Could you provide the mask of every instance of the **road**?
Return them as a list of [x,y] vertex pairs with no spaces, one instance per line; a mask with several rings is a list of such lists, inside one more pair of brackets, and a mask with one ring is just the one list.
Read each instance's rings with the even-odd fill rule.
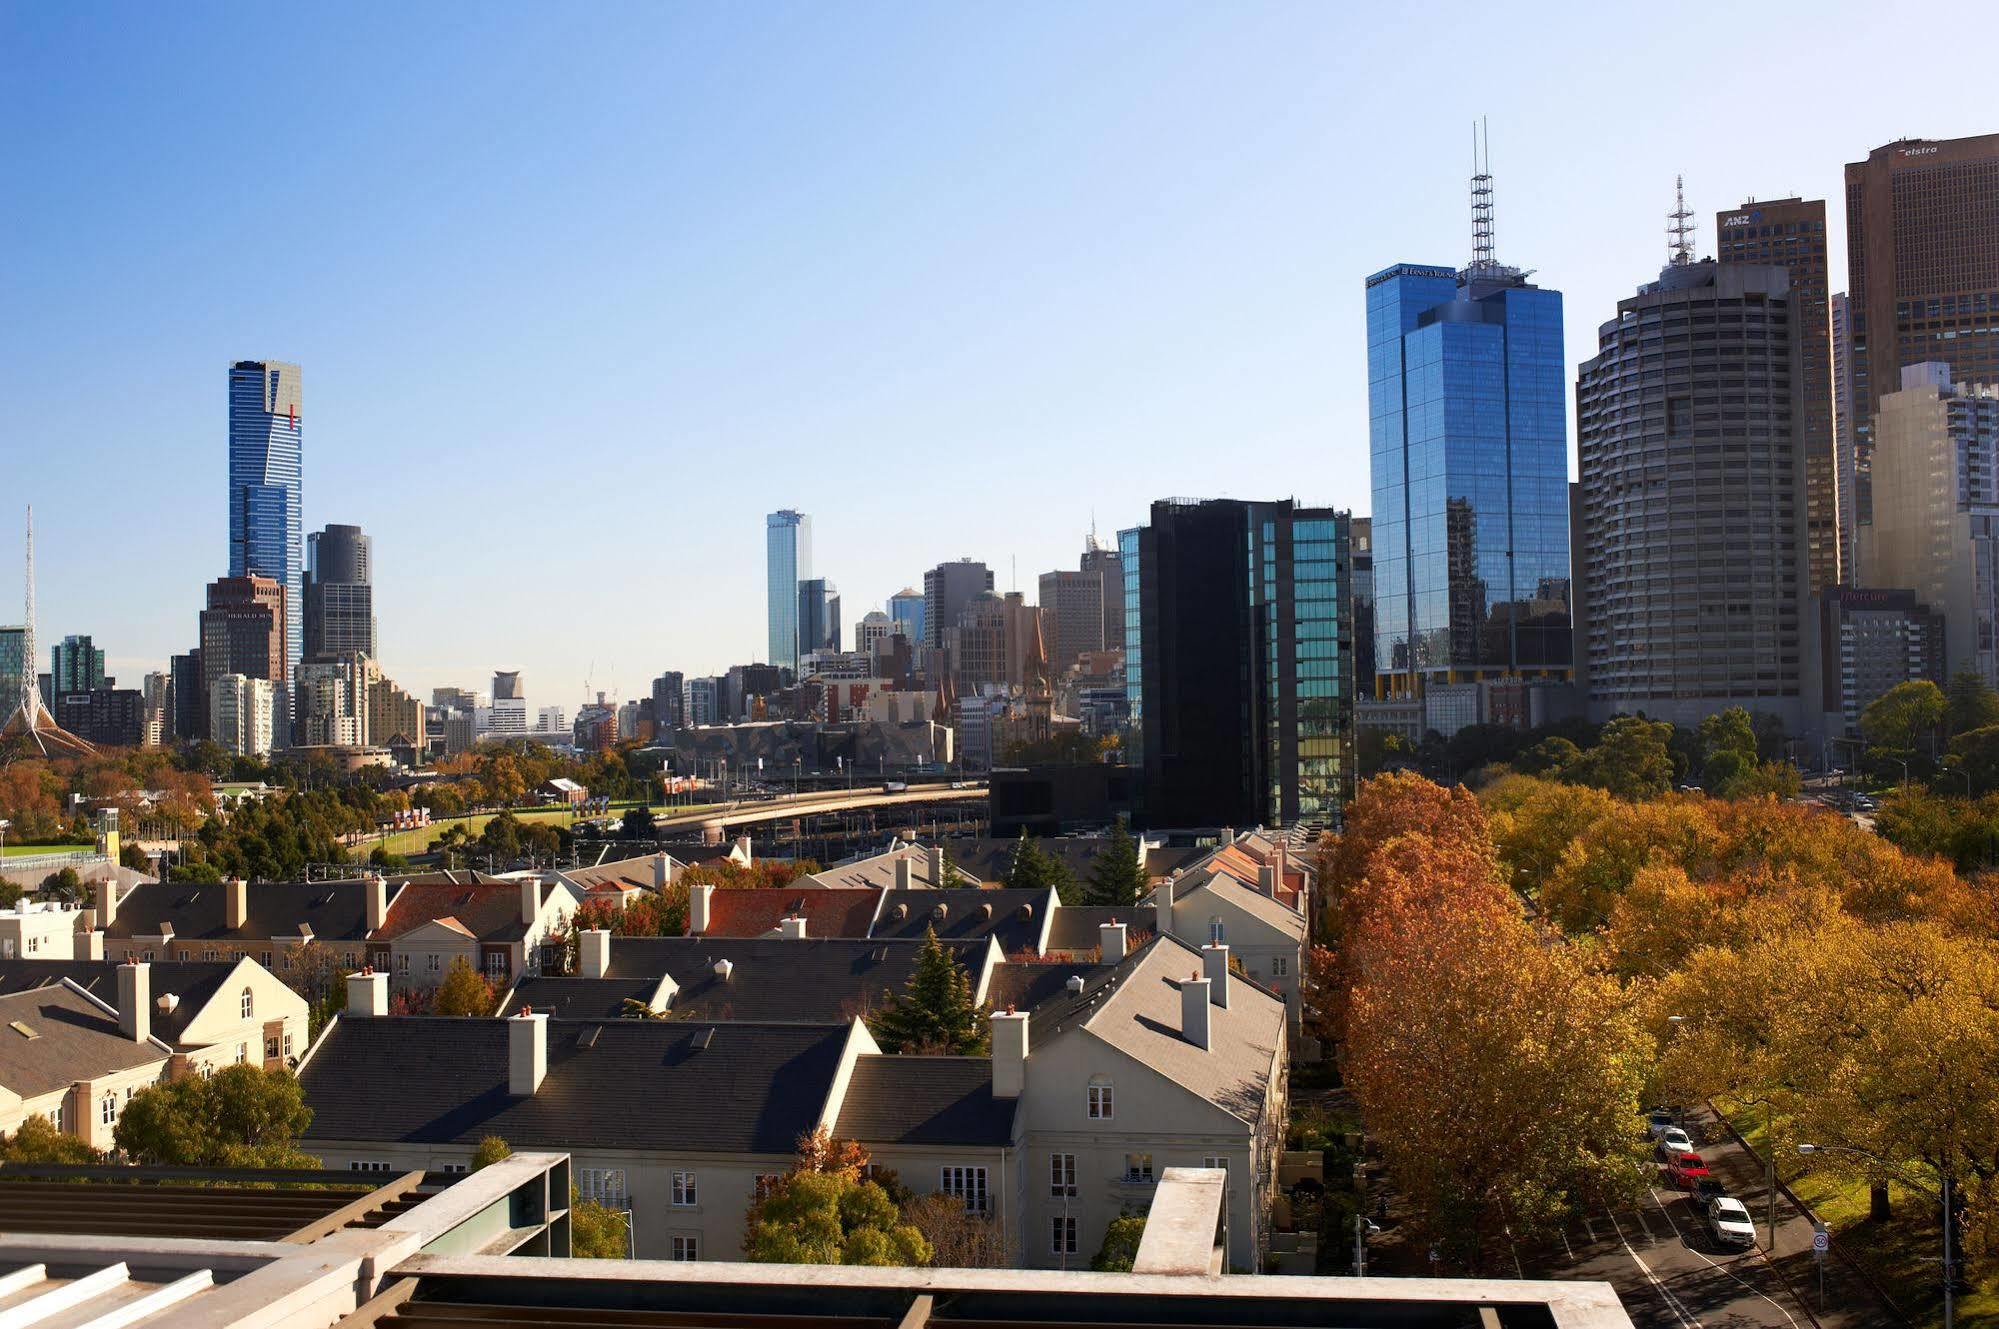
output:
[[806,793],[798,796],[746,802],[685,815],[666,815],[655,819],[655,827],[664,830],[696,830],[715,822],[731,827],[831,813],[934,803],[983,801],[986,792],[983,782],[967,782],[962,789],[939,785],[917,786],[898,793],[884,793],[879,787]]

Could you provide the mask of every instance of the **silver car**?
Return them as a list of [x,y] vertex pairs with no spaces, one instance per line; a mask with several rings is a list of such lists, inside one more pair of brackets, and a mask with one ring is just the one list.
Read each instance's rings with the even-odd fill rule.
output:
[[1756,1226],[1745,1205],[1738,1199],[1724,1195],[1714,1197],[1708,1202],[1707,1215],[1709,1226],[1716,1240],[1723,1245],[1746,1248],[1756,1245]]

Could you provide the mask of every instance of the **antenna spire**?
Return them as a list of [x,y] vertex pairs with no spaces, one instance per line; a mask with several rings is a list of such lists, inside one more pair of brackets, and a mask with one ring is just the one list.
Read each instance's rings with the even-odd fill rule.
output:
[[92,745],[62,729],[51,716],[39,690],[36,671],[37,662],[35,587],[32,515],[32,505],[27,505],[25,547],[25,601],[24,605],[22,678],[18,696],[0,703],[11,706],[4,721],[0,723],[0,737],[17,736],[32,741],[39,752],[46,757],[51,743],[67,752],[86,755],[96,751]]
[[1473,170],[1470,180],[1470,197],[1472,214],[1473,248],[1470,271],[1475,274],[1485,273],[1497,267],[1494,233],[1493,200],[1493,178],[1490,171],[1489,142],[1485,119],[1481,118],[1472,131]]
[[1683,176],[1676,175],[1676,208],[1669,216],[1668,234],[1670,263],[1674,266],[1686,266],[1694,261],[1693,225],[1691,220],[1694,214],[1687,208],[1684,193]]

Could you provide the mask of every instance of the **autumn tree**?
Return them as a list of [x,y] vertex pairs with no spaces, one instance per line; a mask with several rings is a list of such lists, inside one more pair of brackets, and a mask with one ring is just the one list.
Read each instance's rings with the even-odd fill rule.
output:
[[969,1211],[961,1198],[942,1192],[934,1192],[905,1199],[900,1205],[904,1221],[918,1232],[932,1251],[932,1264],[947,1268],[1008,1268],[1013,1264],[1005,1231],[992,1217]]
[[988,1039],[967,973],[937,939],[934,928],[926,927],[925,937],[903,992],[871,1021],[871,1028],[886,1050],[960,1055],[984,1053]]
[[191,1076],[142,1089],[124,1106],[113,1135],[118,1149],[137,1162],[150,1165],[258,1168],[314,1168],[319,1162],[298,1149],[295,1142],[313,1119],[296,1078],[287,1070],[268,1071],[240,1062],[208,1076]]
[[477,1171],[510,1157],[513,1151],[507,1141],[496,1135],[488,1135],[481,1139],[475,1150],[471,1164],[471,1170]]
[[440,1016],[469,1017],[484,1017],[492,1012],[496,999],[493,984],[461,958],[455,960],[434,994],[432,1004],[433,1013]]
[[570,1207],[571,1253],[575,1258],[598,1259],[624,1259],[630,1256],[629,1223],[627,1216],[593,1199],[585,1199],[572,1181]]
[[1999,695],[1977,670],[1960,669],[1951,675],[1946,691],[1945,732],[1953,737],[1976,730],[1999,726]]
[[742,1249],[751,1262],[868,1265],[929,1265],[934,1253],[921,1232],[905,1219],[885,1189],[875,1181],[863,1178],[868,1156],[854,1141],[834,1141],[823,1128],[800,1138],[793,1169],[755,1199],[749,1212]]
[[1083,889],[1081,904],[1094,906],[1135,906],[1144,892],[1145,876],[1139,861],[1137,846],[1121,819],[1114,823],[1110,835],[1093,860],[1089,878]]

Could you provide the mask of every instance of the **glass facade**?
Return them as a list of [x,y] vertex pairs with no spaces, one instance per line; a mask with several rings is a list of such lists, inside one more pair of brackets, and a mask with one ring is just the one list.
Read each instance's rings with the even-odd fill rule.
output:
[[276,580],[285,591],[285,688],[302,656],[304,636],[301,403],[300,368],[294,364],[271,361],[249,361],[233,364],[229,375],[229,576],[259,575]]
[[1331,512],[1290,509],[1276,505],[1250,527],[1250,601],[1264,639],[1261,663],[1265,677],[1264,734],[1268,805],[1286,822],[1335,822],[1351,791],[1352,622],[1341,610],[1352,590],[1349,518]]
[[1124,760],[1133,765],[1142,765],[1143,699],[1141,608],[1141,527],[1118,532],[1122,588],[1121,608],[1124,634],[1123,664],[1128,712]]
[[811,525],[809,516],[792,510],[781,510],[767,515],[767,561],[768,663],[796,672],[799,663],[800,645],[798,614],[800,581],[810,578]]
[[889,616],[896,625],[896,630],[907,638],[912,647],[920,646],[926,641],[925,632],[926,625],[924,597],[921,592],[910,587],[889,598],[888,605]]
[[[106,685],[105,650],[96,647],[89,635],[72,635],[64,638],[51,648],[50,692],[55,695],[90,692]],[[47,701],[53,706],[54,699],[52,695]]]
[[0,627],[0,715],[9,715],[21,696],[25,666],[25,629],[17,626]]
[[1469,280],[1450,268],[1402,264],[1369,277],[1367,289],[1376,679],[1361,682],[1390,695],[1413,695],[1423,679],[1462,681],[1513,675],[1566,677],[1572,669],[1565,387],[1561,293],[1530,286],[1507,270]]

